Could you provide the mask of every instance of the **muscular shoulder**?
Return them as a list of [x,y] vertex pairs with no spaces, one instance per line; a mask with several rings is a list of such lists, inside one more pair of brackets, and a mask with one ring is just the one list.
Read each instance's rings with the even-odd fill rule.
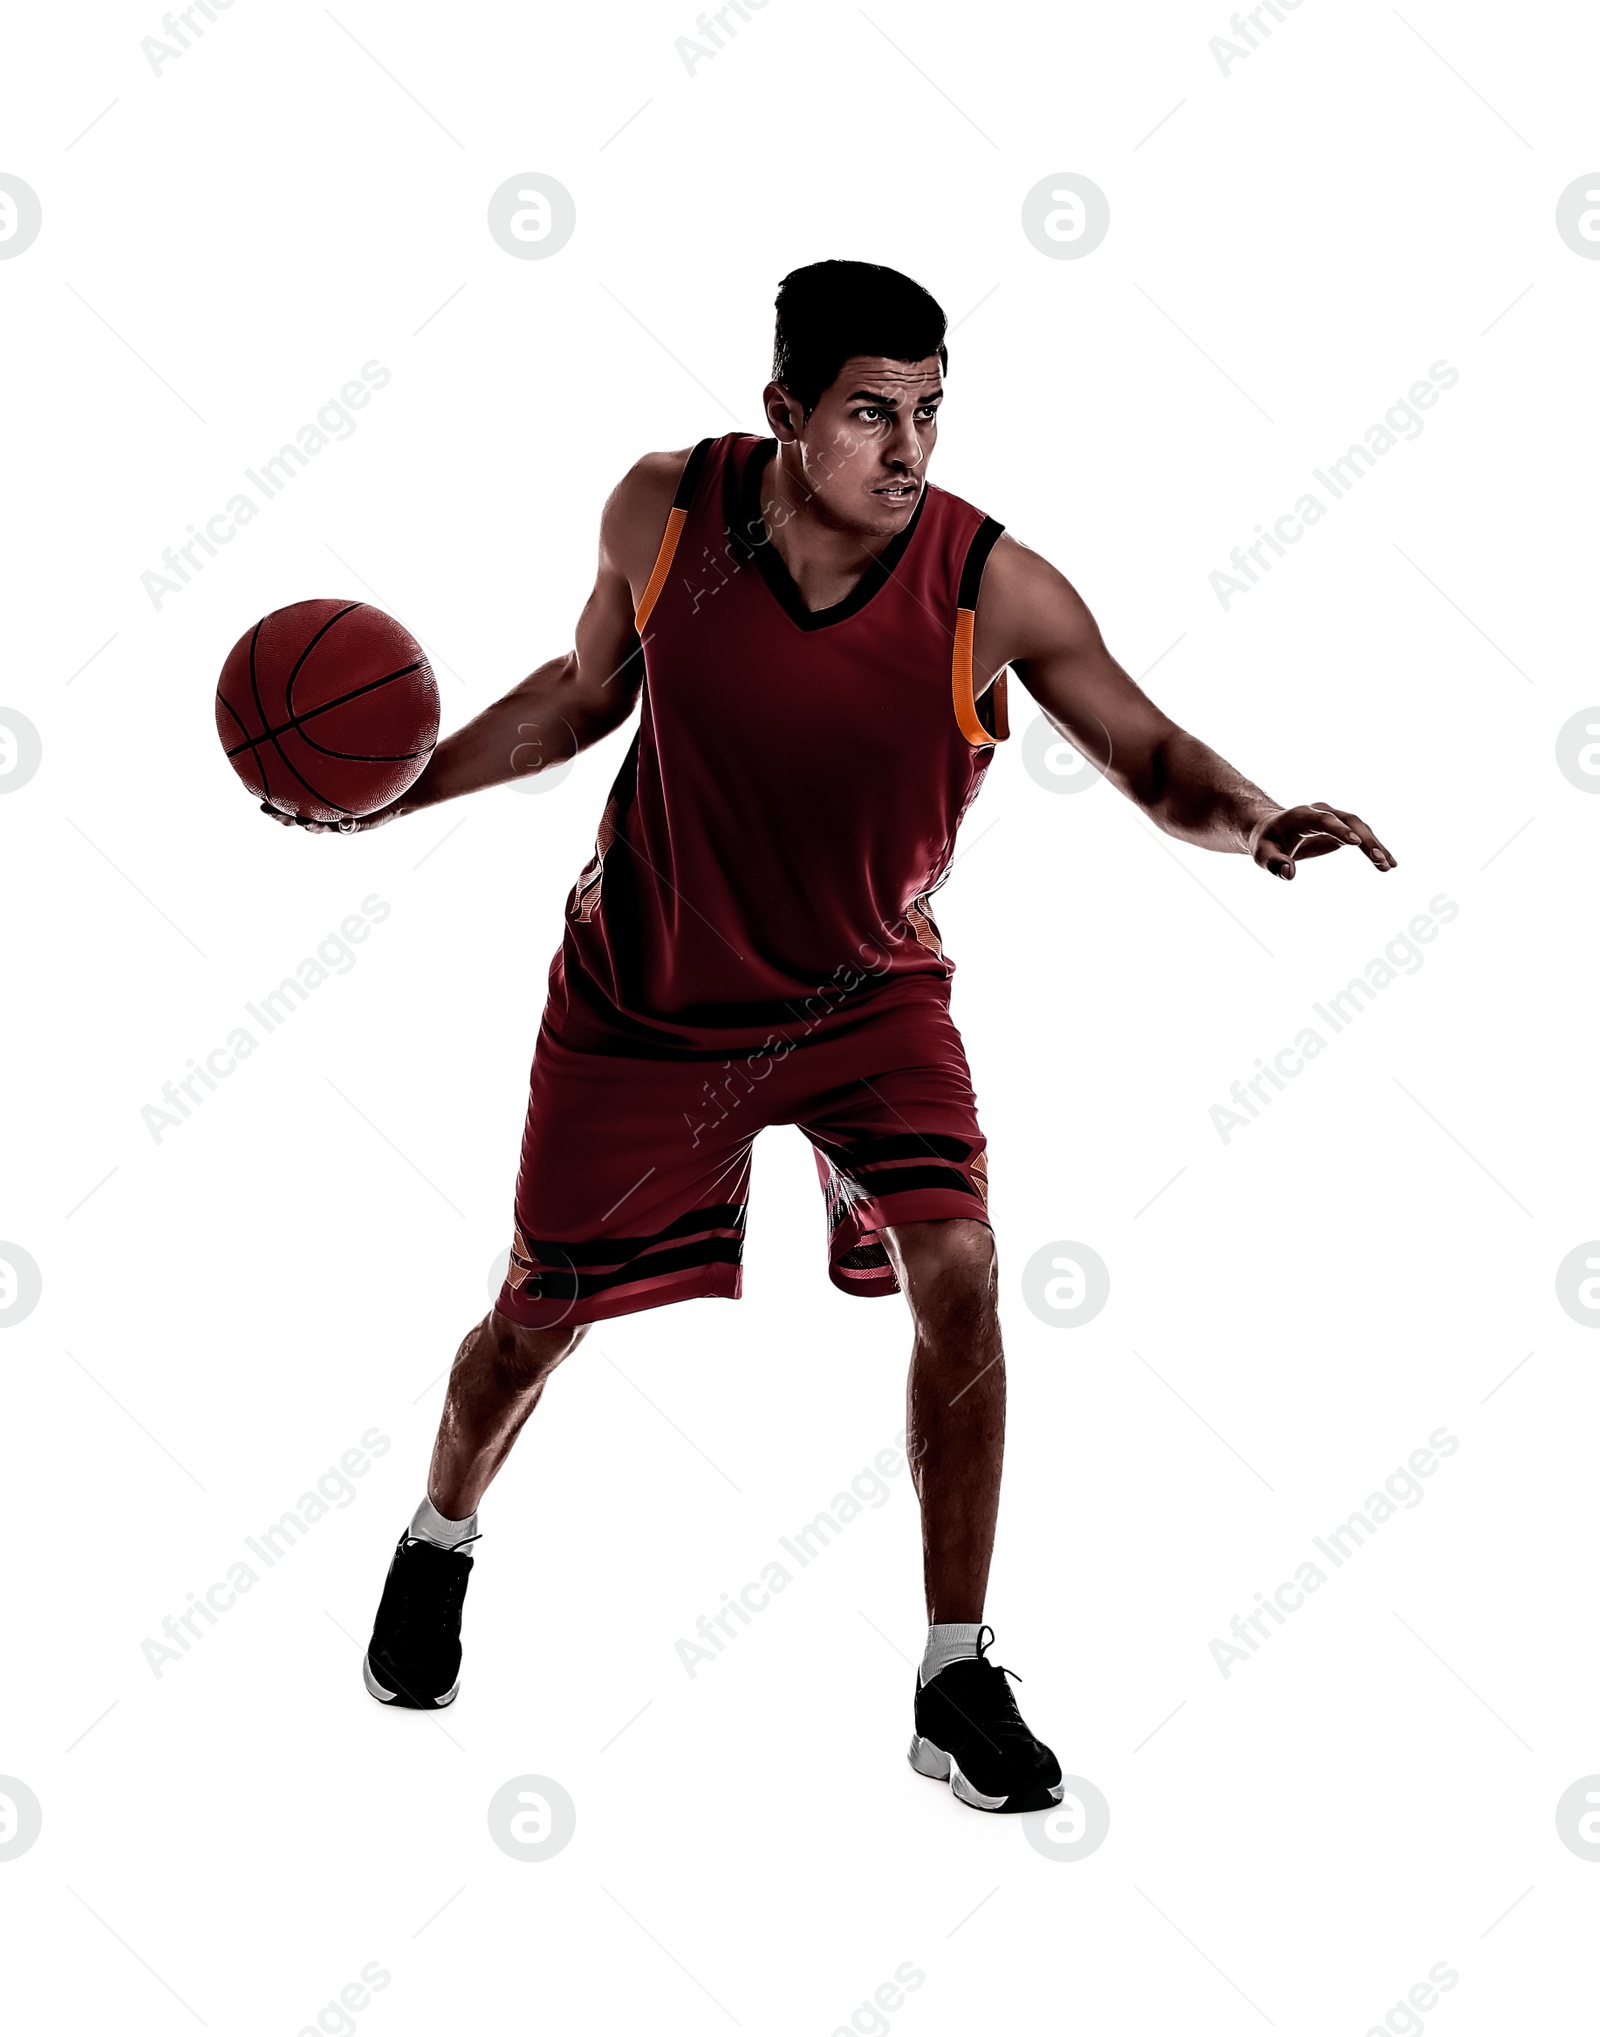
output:
[[691,448],[675,452],[649,452],[640,457],[614,487],[601,515],[601,553],[637,586],[647,578],[660,544],[674,496]]
[[985,566],[979,594],[977,628],[980,641],[998,665],[1013,658],[1037,657],[1083,644],[1098,634],[1092,615],[1070,582],[1051,562],[1007,533],[998,540]]

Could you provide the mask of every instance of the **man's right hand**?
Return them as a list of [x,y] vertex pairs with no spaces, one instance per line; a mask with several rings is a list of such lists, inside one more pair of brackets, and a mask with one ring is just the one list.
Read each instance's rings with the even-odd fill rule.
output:
[[330,823],[289,815],[266,801],[261,804],[261,812],[282,826],[299,828],[308,832],[353,834],[375,828],[416,809],[416,804],[407,797],[403,797],[370,815],[345,819]]
[[317,833],[360,833],[415,811],[562,764],[621,725],[636,705],[645,670],[642,648],[634,627],[637,597],[648,583],[688,451],[651,454],[637,462],[609,497],[602,515],[597,579],[578,622],[574,649],[545,662],[503,697],[438,742],[418,782],[398,800],[370,815],[328,822],[299,818],[264,802],[260,810],[280,825]]

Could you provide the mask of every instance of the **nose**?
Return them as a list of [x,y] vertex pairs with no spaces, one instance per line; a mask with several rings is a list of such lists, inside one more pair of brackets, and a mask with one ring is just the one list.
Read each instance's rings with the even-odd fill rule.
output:
[[894,428],[883,455],[888,465],[914,470],[920,467],[924,458],[924,451],[916,428],[912,411],[908,409],[897,414]]

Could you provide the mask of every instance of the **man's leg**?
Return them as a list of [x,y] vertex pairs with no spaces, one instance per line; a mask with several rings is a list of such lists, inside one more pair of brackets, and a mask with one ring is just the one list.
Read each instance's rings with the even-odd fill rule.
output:
[[586,1326],[533,1329],[516,1324],[495,1309],[465,1337],[453,1364],[435,1444],[425,1501],[396,1545],[363,1666],[368,1693],[386,1704],[426,1711],[452,1703],[459,1687],[461,1617],[477,1539],[476,1509],[539,1398],[550,1373],[581,1342]]
[[993,1235],[988,1226],[969,1218],[903,1223],[882,1234],[913,1316],[914,1342],[907,1391],[907,1456],[921,1508],[925,1590],[930,1624],[981,1622],[995,1532],[1004,1449],[1005,1377],[998,1312],[997,1265]]
[[915,1337],[908,1387],[907,1456],[921,1505],[929,1642],[917,1680],[910,1764],[921,1775],[948,1782],[961,1802],[993,1813],[1045,1810],[1061,1800],[1061,1765],[1021,1718],[1003,1671],[985,1657],[983,1608],[997,1515],[1004,1445],[1005,1385],[997,1300],[997,1267],[993,1236],[987,1225],[963,1217],[887,1226],[881,1234],[912,1311]]
[[472,1516],[541,1396],[550,1374],[580,1343],[589,1325],[528,1329],[493,1310],[467,1334],[454,1360],[432,1455],[427,1491],[432,1506],[452,1521]]

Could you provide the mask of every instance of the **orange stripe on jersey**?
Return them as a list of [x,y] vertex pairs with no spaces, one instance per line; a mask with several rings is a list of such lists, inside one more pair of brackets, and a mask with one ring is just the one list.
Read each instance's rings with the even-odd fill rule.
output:
[[666,527],[651,574],[641,597],[635,614],[634,625],[636,633],[641,635],[654,605],[666,581],[679,538],[687,518],[687,509],[674,506],[669,513]]
[[641,634],[664,585],[713,441],[705,438],[692,448],[681,472],[664,533],[651,574],[636,610],[634,626],[637,634]]
[[990,732],[979,717],[975,700],[972,659],[975,613],[973,609],[957,609],[952,667],[952,697],[957,722],[968,742],[975,747],[991,746],[1008,738],[1009,732],[1006,691],[1006,673],[1003,669],[992,684],[994,732]]
[[1004,529],[994,518],[986,518],[971,539],[961,573],[957,596],[956,630],[952,667],[952,690],[955,715],[962,733],[972,747],[989,747],[1009,736],[1005,667],[996,675],[989,690],[991,733],[978,712],[974,689],[972,656],[976,609],[983,572],[988,558]]
[[964,608],[957,611],[952,666],[952,697],[957,722],[968,742],[976,747],[986,745],[992,740],[977,717],[973,689],[972,652],[976,611]]

